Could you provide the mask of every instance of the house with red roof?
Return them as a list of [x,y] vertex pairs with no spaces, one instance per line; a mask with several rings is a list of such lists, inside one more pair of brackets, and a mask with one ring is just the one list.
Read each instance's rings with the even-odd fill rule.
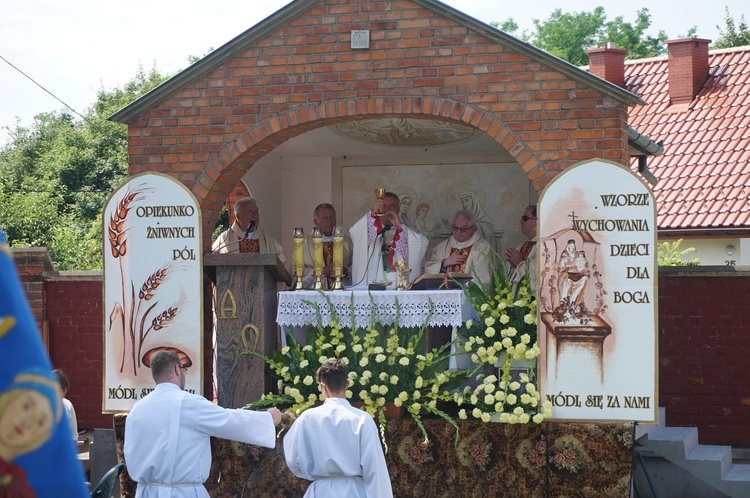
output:
[[698,257],[701,265],[750,265],[750,118],[750,46],[710,51],[708,39],[689,38],[667,41],[668,56],[625,61],[626,51],[610,47],[590,50],[590,72],[641,97],[648,104],[634,107],[629,112],[629,127],[663,146],[663,153],[639,156],[639,170],[654,175],[656,182],[653,187],[658,203],[659,241],[684,239],[680,248],[694,247],[697,251],[688,258]]

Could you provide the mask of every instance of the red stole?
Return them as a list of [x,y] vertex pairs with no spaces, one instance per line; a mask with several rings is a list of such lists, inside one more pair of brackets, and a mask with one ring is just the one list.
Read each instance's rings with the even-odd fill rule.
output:
[[251,239],[242,239],[239,244],[239,253],[259,253],[259,241]]
[[[467,260],[473,246],[469,246],[461,249],[455,248],[451,248],[449,256],[456,254],[467,256]],[[466,261],[462,264],[458,264],[449,266],[445,268],[446,272],[455,272],[464,273],[466,268]]]

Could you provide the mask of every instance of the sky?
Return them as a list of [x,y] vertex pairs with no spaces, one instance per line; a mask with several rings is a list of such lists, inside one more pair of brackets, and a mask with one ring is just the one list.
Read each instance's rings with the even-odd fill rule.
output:
[[[287,0],[0,0],[0,146],[9,140],[8,127],[13,127],[18,119],[22,126],[31,127],[35,115],[66,108],[53,95],[82,114],[96,101],[97,92],[120,87],[132,79],[142,66],[146,72],[155,66],[161,73],[173,74],[188,66],[188,56],[203,56],[212,48],[217,48],[289,3]],[[657,2],[609,0],[443,0],[449,5],[483,22],[503,21],[513,17],[521,31],[533,28],[533,19],[546,20],[554,9],[559,8],[564,12],[589,12],[602,5],[609,21],[620,15],[627,22],[634,23],[638,9],[648,7],[651,14],[652,25],[647,34],[654,36],[663,29],[671,40],[685,35],[691,27],[697,26],[697,36],[714,40],[719,36],[718,26],[724,29],[725,6],[738,24],[742,15],[750,22],[750,4],[745,0],[661,0]],[[39,87],[20,72],[26,74],[45,89]]]

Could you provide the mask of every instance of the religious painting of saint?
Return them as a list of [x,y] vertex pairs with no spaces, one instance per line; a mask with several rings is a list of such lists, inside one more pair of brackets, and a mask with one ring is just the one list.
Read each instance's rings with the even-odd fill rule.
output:
[[656,416],[656,371],[655,238],[656,211],[653,195],[641,179],[624,166],[603,160],[591,160],[568,168],[554,179],[542,193],[538,207],[539,279],[538,293],[539,361],[540,392],[553,396],[553,418],[596,420],[654,420]]
[[480,189],[470,190],[465,191],[460,194],[460,201],[461,209],[471,212],[474,216],[478,233],[489,242],[492,247],[495,247],[494,229],[490,218],[485,211],[480,195],[483,199],[484,195]]

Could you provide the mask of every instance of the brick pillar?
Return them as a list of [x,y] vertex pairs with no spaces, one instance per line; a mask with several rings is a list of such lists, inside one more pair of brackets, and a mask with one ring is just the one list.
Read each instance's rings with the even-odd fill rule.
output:
[[17,267],[21,284],[42,337],[44,345],[48,350],[48,339],[45,300],[45,292],[44,273],[55,271],[46,248],[11,248],[14,261]]

